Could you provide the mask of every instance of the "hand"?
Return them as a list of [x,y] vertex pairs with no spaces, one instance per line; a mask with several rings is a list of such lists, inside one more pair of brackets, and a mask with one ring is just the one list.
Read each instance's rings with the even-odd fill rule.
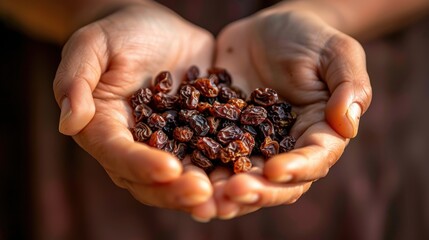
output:
[[310,11],[292,10],[280,4],[248,18],[235,22],[222,31],[218,40],[216,66],[228,69],[234,79],[234,84],[248,92],[257,87],[270,87],[278,91],[279,95],[292,104],[298,117],[291,131],[291,135],[297,138],[295,150],[274,156],[250,173],[233,175],[226,181],[227,173],[215,174],[215,193],[219,215],[232,217],[256,210],[261,207],[292,203],[302,195],[310,186],[312,182],[325,176],[342,154],[351,137],[356,136],[360,117],[367,109],[371,100],[371,88],[365,64],[365,55],[360,43],[332,27]]
[[80,146],[99,161],[116,185],[128,189],[131,194],[142,203],[160,207],[191,211],[192,207],[206,202],[211,198],[213,190],[207,175],[199,169],[190,165],[184,166],[174,157],[168,153],[155,149],[134,141],[129,129],[133,124],[133,117],[127,101],[134,91],[145,85],[150,85],[149,80],[162,70],[170,70],[175,78],[183,76],[190,63],[195,63],[202,69],[207,69],[211,64],[214,41],[209,33],[187,22],[169,10],[153,2],[148,2],[125,7],[111,15],[84,27],[74,33],[64,47],[61,61],[55,78],[53,87],[56,99],[61,108],[61,113],[59,130],[64,134],[71,135]]

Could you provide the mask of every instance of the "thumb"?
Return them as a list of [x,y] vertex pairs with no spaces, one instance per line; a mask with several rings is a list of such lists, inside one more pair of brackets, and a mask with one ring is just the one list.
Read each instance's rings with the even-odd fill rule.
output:
[[347,36],[340,38],[336,38],[330,41],[328,49],[322,62],[322,77],[326,82],[330,91],[331,95],[328,101],[325,114],[328,122],[337,133],[346,138],[352,138],[357,135],[360,118],[368,108],[370,104],[372,96],[372,91],[368,74],[366,68],[365,52],[360,44],[355,40]]
[[91,120],[95,113],[95,107],[92,93],[99,81],[103,67],[107,64],[100,62],[99,54],[96,52],[100,48],[95,46],[105,46],[94,41],[97,37],[88,32],[84,32],[80,30],[73,35],[63,48],[62,59],[57,70],[53,84],[53,88],[56,100],[61,109],[61,113],[59,123],[59,131],[66,135],[74,135],[80,132]]

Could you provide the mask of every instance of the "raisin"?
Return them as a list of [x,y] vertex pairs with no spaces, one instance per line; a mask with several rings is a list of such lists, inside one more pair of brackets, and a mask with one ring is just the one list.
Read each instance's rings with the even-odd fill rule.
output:
[[279,144],[277,141],[273,140],[269,137],[266,137],[260,146],[260,150],[262,154],[265,158],[269,158],[279,153]]
[[205,136],[208,132],[210,129],[210,128],[207,122],[206,118],[201,115],[195,114],[197,115],[192,115],[189,119],[189,123],[190,127],[194,130],[195,134],[199,136]]
[[199,78],[195,80],[194,84],[195,88],[199,90],[201,94],[205,96],[206,97],[215,97],[218,95],[219,91],[219,90],[215,83],[211,79],[207,78]]
[[238,173],[247,172],[252,168],[252,164],[251,160],[247,157],[243,157],[245,156],[237,158],[234,162],[234,165],[233,170],[234,168],[234,173]]
[[152,113],[153,112],[151,108],[147,105],[143,103],[137,105],[134,109],[133,115],[134,113],[135,122],[139,122],[143,120],[146,120]]
[[275,133],[275,129],[273,124],[269,119],[265,119],[263,122],[258,125],[259,134],[260,134],[262,138],[264,138],[269,137],[274,138]]
[[233,98],[237,98],[238,96],[236,92],[227,86],[222,86],[219,88],[219,92],[218,97],[219,101],[225,103],[229,101],[229,100]]
[[229,99],[227,103],[228,103],[235,106],[241,110],[243,110],[247,105],[246,101],[242,100],[244,99],[236,98],[233,98]]
[[199,99],[200,95],[200,92],[194,87],[190,85],[185,85],[181,87],[179,91],[179,99],[180,105],[182,108],[189,109],[196,109]]
[[187,145],[184,143],[177,143],[174,148],[172,152],[178,159],[182,160],[186,157],[187,149]]
[[193,132],[192,129],[186,126],[181,126],[183,127],[176,127],[173,132],[173,138],[176,140],[180,142],[189,142],[193,136]]
[[296,143],[296,139],[294,137],[290,136],[287,136],[283,138],[284,139],[279,142],[280,152],[288,152],[294,149],[295,143]]
[[243,110],[241,114],[240,121],[242,124],[251,125],[258,125],[262,123],[267,117],[267,112],[264,107],[259,106],[249,105],[248,107]]
[[149,104],[151,101],[153,95],[152,91],[148,88],[142,88],[138,90],[129,98],[129,102],[130,101],[132,107],[134,108],[138,105],[142,104]]
[[233,161],[239,157],[243,156],[247,156],[250,154],[250,150],[248,145],[244,142],[241,140],[234,140],[227,145],[227,147],[223,148],[222,149],[220,153],[220,158],[222,162],[226,163],[230,161]]
[[243,131],[237,126],[234,123],[233,125],[226,127],[220,130],[217,135],[217,138],[220,143],[225,145],[231,142],[231,141],[240,139],[243,135]]
[[194,150],[192,154],[191,161],[193,164],[207,172],[211,172],[214,168],[214,165],[211,160],[206,157],[202,152],[198,150]]
[[241,110],[237,107],[231,104],[225,103],[227,104],[223,104],[218,102],[214,102],[211,109],[211,114],[216,117],[223,118],[235,121],[239,119],[241,112]]
[[246,132],[241,136],[241,138],[240,139],[248,146],[250,154],[253,150],[255,146],[255,139],[250,133]]
[[217,135],[219,124],[220,126],[220,119],[216,118],[212,116],[208,116],[207,118],[206,116],[207,123],[209,127],[209,134],[215,135],[216,133]]
[[220,151],[222,147],[220,144],[211,138],[207,137],[202,137],[198,139],[196,146],[200,151],[204,153],[204,155],[208,157],[210,159],[214,160],[218,158]]
[[219,80],[219,83],[222,84],[222,83],[224,84],[231,85],[232,81],[231,75],[229,73],[226,69],[218,67],[213,67],[208,69],[208,73],[216,75]]
[[278,95],[276,91],[270,88],[257,88],[252,92],[250,97],[252,101],[253,102],[258,105],[266,107],[273,105],[278,102]]
[[194,65],[193,65],[189,67],[186,73],[183,81],[186,83],[191,83],[197,79],[200,75],[200,71],[198,67]]
[[173,83],[172,76],[170,72],[168,71],[162,71],[156,76],[154,81],[153,92],[156,93],[160,92],[165,93],[167,93],[171,91]]
[[166,121],[162,116],[157,113],[152,113],[147,120],[147,124],[152,128],[158,129],[162,129],[166,125]]
[[167,144],[168,140],[168,136],[161,130],[156,130],[158,131],[153,132],[148,142],[148,145],[159,149],[163,149],[163,147]]
[[144,142],[150,138],[152,134],[152,131],[150,127],[146,124],[142,122],[138,122],[134,128],[132,128],[132,130],[133,136],[135,141]]
[[186,110],[182,109],[181,111],[180,109],[179,116],[179,121],[184,124],[190,123],[189,122],[189,120],[191,116],[199,114],[200,113],[196,110]]
[[175,108],[177,101],[178,103],[179,97],[175,95],[169,95],[162,92],[157,92],[152,98],[152,106],[159,111],[163,111],[168,110]]

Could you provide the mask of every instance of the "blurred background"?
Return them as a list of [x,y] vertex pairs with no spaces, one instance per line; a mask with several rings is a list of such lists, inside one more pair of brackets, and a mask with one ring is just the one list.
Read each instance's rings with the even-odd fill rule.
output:
[[[228,221],[214,220],[208,224],[196,223],[187,214],[144,206],[133,199],[128,192],[115,186],[98,163],[76,145],[71,138],[62,135],[57,131],[59,110],[53,96],[52,83],[60,58],[61,46],[33,38],[20,31],[5,16],[0,16],[0,107],[2,114],[0,121],[0,240],[25,239],[89,239],[93,240],[124,239],[244,239],[248,240],[273,239],[290,239],[407,240],[429,239],[429,110],[429,15],[383,37],[362,43],[367,53],[368,70],[372,83],[374,96],[370,108],[361,120],[359,135],[349,145],[338,163],[333,166],[328,176],[314,183],[311,189],[293,205],[266,208],[251,214]],[[217,34],[220,29],[228,23],[248,15],[275,2],[250,0],[195,1],[187,0],[182,1],[164,0],[160,2],[171,8],[187,19]]]

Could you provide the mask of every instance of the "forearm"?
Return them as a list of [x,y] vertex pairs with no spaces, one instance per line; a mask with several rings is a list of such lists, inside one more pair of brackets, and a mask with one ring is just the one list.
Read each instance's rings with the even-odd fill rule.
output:
[[335,28],[360,40],[367,40],[400,28],[414,21],[425,14],[429,14],[429,0],[297,0],[295,1],[286,1],[273,7],[285,10],[291,9],[296,10],[311,11]]
[[37,1],[27,0],[5,0],[0,2],[0,15],[10,21],[23,31],[35,37],[62,44],[70,35],[73,32],[84,25],[107,13],[115,8],[132,3],[136,3],[151,2],[148,0],[66,0],[62,1],[54,0],[41,0]]

